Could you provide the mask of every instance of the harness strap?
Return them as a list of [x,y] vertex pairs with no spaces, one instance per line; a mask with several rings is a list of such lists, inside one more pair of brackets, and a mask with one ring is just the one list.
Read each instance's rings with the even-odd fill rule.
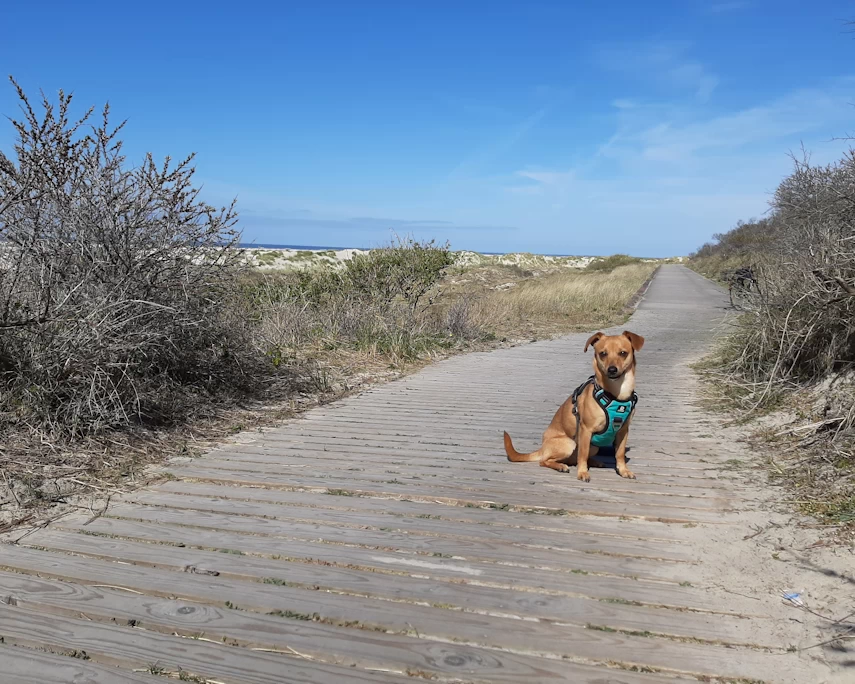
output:
[[578,399],[588,385],[593,383],[595,386],[595,390],[597,385],[595,376],[593,375],[575,389],[572,395],[573,413],[576,418],[576,439],[578,439],[580,424],[580,415],[578,409]]
[[[594,388],[593,393],[593,397],[606,414],[606,427],[595,435],[604,434],[609,428],[610,422],[607,407],[616,400],[602,387],[597,382],[594,374],[585,381],[575,389],[572,395],[573,413],[576,418],[576,435],[578,440],[580,424],[580,415],[578,409],[578,399],[588,385],[593,384]],[[634,390],[629,400],[631,401],[631,408],[630,413],[634,410],[639,398],[637,394]]]

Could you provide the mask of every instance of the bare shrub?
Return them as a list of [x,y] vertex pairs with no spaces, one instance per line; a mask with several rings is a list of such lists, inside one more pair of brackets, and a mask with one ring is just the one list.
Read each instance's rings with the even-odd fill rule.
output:
[[181,420],[216,392],[253,390],[264,370],[250,343],[251,329],[236,299],[236,284],[240,271],[234,206],[216,209],[201,201],[193,182],[192,156],[174,164],[169,158],[159,165],[149,154],[138,167],[128,167],[118,135],[124,125],[110,126],[108,106],[96,123],[91,110],[78,119],[71,118],[72,96],[60,92],[56,105],[43,96],[39,112],[16,83],[23,117],[12,122],[18,136],[11,157],[0,153],[0,237],[6,249],[0,268],[0,427],[26,429],[62,438],[78,437],[139,423],[158,424]]
[[468,296],[462,296],[452,303],[447,309],[445,313],[445,327],[448,331],[450,335],[465,339],[471,339],[476,338],[482,335],[481,328],[474,322],[474,310],[472,298]]
[[755,224],[742,224],[735,229],[735,234],[753,232],[755,239],[735,249],[731,233],[719,237],[720,251],[756,264],[754,270],[760,282],[762,295],[760,308],[751,318],[744,320],[744,349],[732,368],[750,382],[759,385],[760,397],[769,395],[773,387],[810,382],[851,366],[855,360],[855,198],[855,155],[849,153],[843,160],[827,166],[815,167],[804,161],[796,162],[793,173],[782,182],[775,193],[769,218]]
[[851,380],[855,356],[855,152],[849,151],[840,161],[826,166],[813,166],[806,160],[795,160],[793,172],[777,187],[768,218],[740,225],[733,231],[717,236],[717,244],[705,246],[691,258],[695,267],[708,272],[724,265],[751,264],[760,289],[753,308],[738,320],[737,329],[708,372],[725,381],[720,385],[730,389],[727,398],[744,412],[764,407],[773,408],[792,397],[797,397],[797,409],[807,426],[797,429],[801,449],[809,449],[814,465],[789,469],[778,467],[777,474],[802,490],[802,508],[834,522],[855,521],[855,500],[850,477],[855,461],[855,387]]

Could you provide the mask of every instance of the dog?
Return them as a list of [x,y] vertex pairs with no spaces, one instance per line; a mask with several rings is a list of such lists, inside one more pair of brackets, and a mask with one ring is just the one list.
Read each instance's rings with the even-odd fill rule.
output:
[[[508,459],[513,462],[530,462],[539,461],[541,466],[567,473],[576,464],[578,480],[590,482],[588,467],[589,460],[596,455],[600,446],[614,445],[618,473],[624,478],[636,479],[627,466],[625,455],[632,413],[636,403],[635,384],[636,354],[643,348],[644,337],[625,330],[622,334],[610,336],[598,331],[588,339],[584,348],[585,353],[592,345],[594,352],[593,365],[595,374],[581,385],[560,407],[543,435],[542,447],[534,452],[524,455],[515,450],[510,435],[504,431],[504,445]],[[602,465],[592,459],[592,465]]]

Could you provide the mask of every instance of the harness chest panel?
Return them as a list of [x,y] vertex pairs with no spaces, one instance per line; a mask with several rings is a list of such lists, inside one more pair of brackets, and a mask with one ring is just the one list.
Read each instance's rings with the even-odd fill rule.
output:
[[613,446],[617,434],[629,418],[638,400],[638,395],[634,391],[630,398],[624,401],[618,400],[610,394],[596,382],[595,376],[592,376],[576,389],[573,394],[573,411],[579,421],[577,405],[578,398],[589,384],[593,384],[593,398],[604,412],[606,424],[602,430],[592,435],[591,444],[598,447],[608,447]]

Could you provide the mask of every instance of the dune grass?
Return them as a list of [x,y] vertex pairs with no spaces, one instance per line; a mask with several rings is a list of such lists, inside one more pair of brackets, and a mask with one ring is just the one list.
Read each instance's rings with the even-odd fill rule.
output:
[[471,304],[474,323],[492,330],[498,335],[506,336],[525,332],[539,337],[574,330],[608,326],[619,323],[625,316],[625,307],[635,293],[652,274],[657,263],[637,263],[618,267],[611,272],[597,271],[564,271],[521,281],[511,288],[492,291]]

